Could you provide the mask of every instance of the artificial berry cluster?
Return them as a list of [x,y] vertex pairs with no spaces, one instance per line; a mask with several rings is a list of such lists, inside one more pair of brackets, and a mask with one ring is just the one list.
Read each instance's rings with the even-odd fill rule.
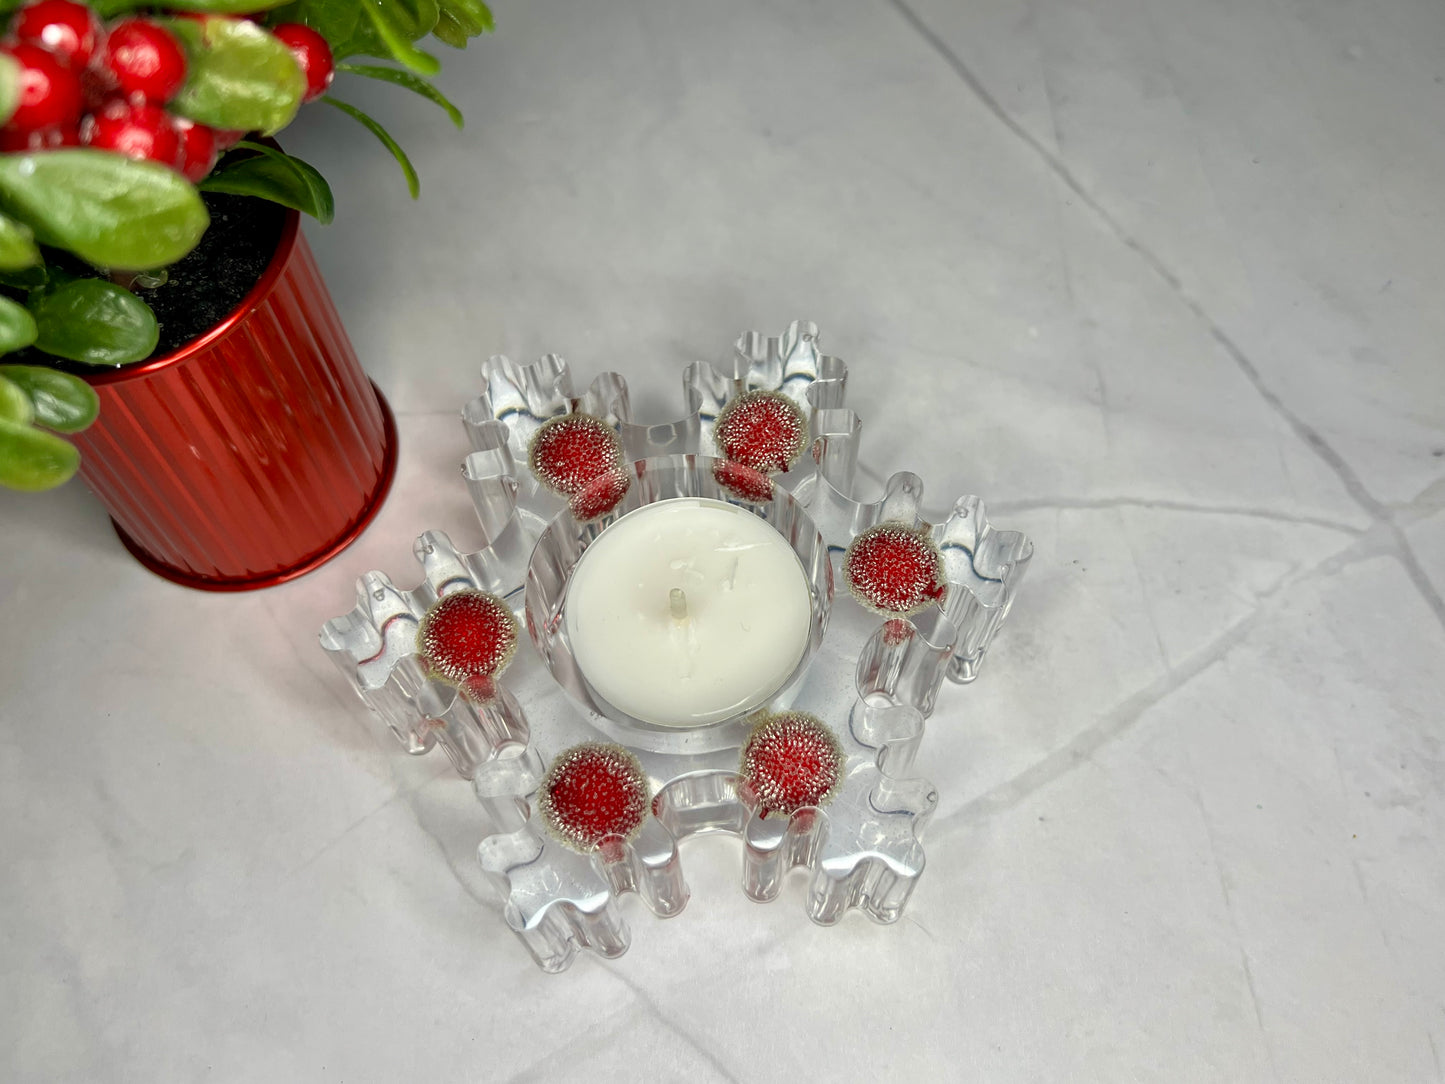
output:
[[567,498],[573,517],[581,523],[597,519],[616,508],[629,491],[632,474],[627,468],[621,442],[616,431],[604,421],[589,414],[574,412],[549,419],[533,435],[529,449],[529,466],[542,485]]
[[[0,152],[19,152],[85,145],[173,166],[193,182],[203,179],[214,166],[218,156],[242,137],[242,132],[219,130],[170,113],[164,108],[181,89],[187,77],[187,57],[178,39],[160,23],[143,17],[126,17],[104,25],[92,9],[76,0],[33,0],[16,12],[0,50],[13,58],[19,69],[19,105],[0,131]],[[334,76],[334,60],[325,38],[302,24],[285,24],[269,30],[290,49],[307,81],[307,102],[323,94]]]
[[565,846],[585,854],[600,850],[606,860],[620,857],[622,852],[614,845],[637,834],[651,807],[651,787],[645,771],[635,755],[620,745],[588,742],[566,750],[551,763],[538,789],[538,806],[544,822]]

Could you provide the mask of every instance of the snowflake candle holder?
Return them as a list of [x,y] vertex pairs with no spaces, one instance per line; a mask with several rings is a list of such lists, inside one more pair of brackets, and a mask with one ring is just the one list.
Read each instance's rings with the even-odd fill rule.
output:
[[[427,532],[415,544],[424,580],[404,591],[378,571],[359,579],[355,608],[322,628],[321,643],[357,691],[412,754],[440,745],[474,789],[486,817],[479,862],[505,898],[504,919],[545,970],[562,971],[582,948],[619,956],[631,941],[616,899],[633,891],[657,917],[676,915],[688,900],[679,845],[697,835],[724,831],[743,841],[742,889],[752,900],[771,900],[793,867],[811,872],[805,912],[825,926],[855,908],[883,923],[898,919],[924,867],[920,834],[938,799],[932,784],[914,774],[915,760],[942,682],[971,682],[1008,612],[1033,548],[1025,536],[991,528],[978,497],[962,497],[941,524],[921,517],[922,480],[906,471],[889,478],[876,501],[854,495],[861,421],[845,405],[846,366],[818,352],[816,327],[799,321],[776,339],[750,333],[738,341],[730,372],[697,362],[683,372],[685,415],[656,426],[633,423],[625,380],[605,373],[577,396],[566,363],[552,354],[527,367],[496,357],[482,365],[486,391],[462,411],[473,450],[462,470],[487,543],[478,552],[460,553],[442,532]],[[797,664],[732,710],[659,721],[616,706],[581,665],[567,604],[586,551],[628,514],[688,501],[755,518],[777,532],[801,570],[802,612]],[[656,623],[658,645],[676,641],[685,680],[709,659],[698,651],[685,592],[678,586],[636,620]],[[514,649],[498,612],[509,607],[528,633]]]

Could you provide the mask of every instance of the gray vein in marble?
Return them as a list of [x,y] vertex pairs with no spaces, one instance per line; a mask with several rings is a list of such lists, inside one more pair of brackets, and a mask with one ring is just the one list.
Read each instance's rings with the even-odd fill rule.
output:
[[1078,179],[1066,163],[1028,131],[1008,113],[978,77],[948,44],[941,39],[903,0],[886,0],[945,63],[993,117],[1036,154],[1047,166],[1110,230],[1120,242],[1140,256],[1191,308],[1213,326],[1212,322],[1184,291],[1182,281],[1146,246],[1130,234]]
[[[333,849],[353,832],[401,799],[418,827],[436,846],[453,877],[474,902],[499,915],[502,909],[497,901],[482,894],[464,878],[440,837],[427,826],[420,810],[413,799],[417,793],[443,776],[451,778],[450,764],[443,758],[437,756],[433,771],[420,782],[407,786],[393,766],[390,771],[394,793],[379,805],[358,818],[289,872],[288,879],[298,875]],[[346,718],[357,721],[357,728],[367,734],[372,733],[366,722],[375,722],[374,718],[359,720],[354,708],[356,702],[340,688],[334,672],[323,672],[311,661],[310,645],[292,640],[298,658],[307,672],[313,674],[343,709]],[[281,620],[269,598],[264,607],[273,620],[273,627],[281,629],[288,638],[292,638],[291,623]],[[389,767],[396,763],[392,758],[386,758]],[[472,853],[468,852],[469,869]]]
[[1377,528],[1314,566],[1283,578],[1258,596],[1256,608],[1178,664],[1101,715],[1098,721],[1014,776],[931,823],[929,834],[933,840],[955,829],[1017,807],[1034,794],[1088,762],[1098,750],[1127,732],[1152,708],[1230,655],[1266,615],[1278,607],[1290,588],[1312,579],[1324,579],[1355,563],[1381,556],[1400,557],[1386,534]]
[[274,628],[280,631],[294,650],[294,657],[309,674],[316,678],[317,684],[324,688],[343,713],[343,717],[354,721],[358,717],[355,708],[357,700],[337,678],[334,668],[323,668],[318,660],[314,660],[315,642],[300,636],[296,623],[281,613],[272,599],[262,595],[262,605]]
[[[1358,856],[1353,850],[1348,850],[1349,862],[1364,909],[1375,929],[1387,958],[1395,971],[1396,981],[1404,985],[1404,968],[1388,935],[1386,926],[1375,909]],[[1336,775],[1342,798],[1348,801],[1350,797],[1350,789],[1346,781],[1345,773],[1337,742],[1331,742],[1331,752],[1335,763]],[[1440,1060],[1431,1031],[1427,1025],[1425,1031],[1432,1055],[1438,1080],[1442,1076]]]
[[[1152,606],[1146,603],[1142,611],[1151,630],[1160,662],[1166,673],[1172,671],[1172,665],[1164,639]],[[1148,585],[1140,565],[1137,551],[1134,547],[1130,531],[1125,530],[1120,532],[1120,537],[1123,547],[1128,553],[1130,561],[1141,596],[1147,600],[1148,593]]]
[[903,920],[921,931],[926,938],[932,943],[937,944],[938,940],[931,930],[916,919],[911,913],[905,912],[903,916]]
[[709,1048],[701,1038],[684,1028],[667,1016],[652,995],[641,985],[629,977],[624,968],[613,966],[609,963],[606,967],[609,972],[631,991],[638,1000],[660,1024],[681,1038],[697,1051],[715,1072],[731,1084],[737,1084],[738,1077],[725,1066],[716,1052]]
[[1051,172],[1109,229],[1116,239],[1146,263],[1197,318],[1261,398],[1306,446],[1332,470],[1351,499],[1374,520],[1386,523],[1399,558],[1411,582],[1433,612],[1438,622],[1445,628],[1445,603],[1424,571],[1403,532],[1391,517],[1389,509],[1374,497],[1342,455],[1265,382],[1257,365],[1183,285],[1182,281],[1152,249],[1132,234],[1082,183],[1067,164],[1012,117],[959,55],[910,8],[905,0],[887,1],[954,73],[978,101],[1000,123],[1039,157]]
[[594,1052],[602,1036],[619,1034],[631,1019],[647,1012],[646,1006],[639,1002],[635,1002],[625,1009],[606,1017],[561,1045],[543,1054],[506,1077],[505,1084],[528,1084],[533,1081],[542,1084],[558,1079],[578,1059],[575,1055]]
[[1432,611],[1438,622],[1445,628],[1445,603],[1427,576],[1407,538],[1387,507],[1374,497],[1346,461],[1325,439],[1321,434],[1294,411],[1267,385],[1254,363],[1224,331],[1213,323],[1197,303],[1181,291],[1181,299],[1209,324],[1211,335],[1233,360],[1260,396],[1306,445],[1333,471],[1356,504],[1389,532],[1395,552],[1412,584]]
[[[469,846],[459,860],[454,860],[442,837],[427,824],[422,812],[410,796],[423,788],[419,787],[407,794],[406,807],[413,817],[420,831],[430,839],[446,864],[449,871],[462,889],[471,899],[495,915],[501,916],[504,910],[503,902],[494,894],[481,891],[463,876],[462,868],[480,876],[474,848]],[[442,766],[429,783],[442,776],[451,777],[452,771],[450,763],[443,760]],[[476,839],[481,839],[481,824],[479,819],[476,823]]]
[[1351,526],[1337,519],[1248,506],[1199,504],[1185,501],[1124,496],[1091,498],[1074,498],[1059,496],[1042,497],[1007,501],[991,501],[988,506],[991,513],[1002,515],[1035,511],[1081,510],[1089,511],[1136,508],[1145,510],[1261,519],[1296,525],[1310,526],[1339,532],[1355,537],[1362,535],[1365,529]]
[[385,800],[352,822],[324,844],[310,853],[286,873],[285,880],[293,879],[327,855],[351,835],[390,807],[406,797],[406,793],[399,788]]
[[[499,902],[478,889],[465,878],[442,838],[428,826],[421,810],[414,799],[416,795],[429,786],[444,778],[450,781],[452,777],[451,764],[439,756],[434,766],[435,770],[425,779],[409,787],[403,785],[394,771],[393,782],[398,789],[384,801],[358,818],[288,871],[284,880],[292,880],[319,861],[357,831],[394,806],[401,804],[411,816],[418,828],[435,846],[453,877],[466,894],[476,903],[495,914],[500,915],[502,908]],[[472,867],[473,851],[467,850],[464,864],[469,871]]]
[[1412,522],[1416,519],[1427,517],[1445,508],[1445,477],[1425,487],[1412,500],[1405,502],[1392,502],[1386,506],[1403,522]]
[[1253,1008],[1259,1036],[1269,1062],[1272,1076],[1277,1083],[1280,1079],[1274,1052],[1265,1023],[1249,955],[1245,947],[1235,911],[1233,900],[1218,852],[1214,828],[1204,804],[1200,788],[1196,785],[1190,789],[1191,796],[1199,812],[1229,923],[1239,953],[1242,970]]

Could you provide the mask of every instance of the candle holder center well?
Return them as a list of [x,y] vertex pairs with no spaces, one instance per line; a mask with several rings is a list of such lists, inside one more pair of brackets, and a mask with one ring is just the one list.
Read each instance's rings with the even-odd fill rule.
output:
[[[789,707],[824,636],[834,597],[833,573],[827,545],[815,524],[795,499],[779,486],[766,500],[754,500],[730,487],[723,460],[691,454],[648,457],[630,465],[631,480],[624,498],[604,516],[580,521],[570,506],[557,514],[537,541],[528,568],[525,593],[526,626],[533,642],[555,680],[600,732],[621,743],[654,752],[674,754],[706,753],[739,746],[749,733],[748,717],[760,709],[776,710]],[[566,611],[572,575],[587,550],[607,528],[628,513],[663,501],[689,497],[719,501],[754,515],[774,528],[799,560],[808,592],[809,622],[806,642],[801,658],[777,688],[724,718],[691,726],[663,725],[643,720],[617,707],[598,691],[579,666],[569,633]]]

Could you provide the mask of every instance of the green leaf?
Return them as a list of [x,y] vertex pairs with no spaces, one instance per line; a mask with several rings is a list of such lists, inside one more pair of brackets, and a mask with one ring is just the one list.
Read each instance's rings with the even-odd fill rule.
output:
[[33,419],[35,412],[30,398],[23,388],[0,375],[0,421],[23,425],[29,425]]
[[356,55],[367,55],[387,60],[400,60],[387,38],[383,37],[366,8],[376,4],[383,11],[382,18],[403,40],[403,48],[413,52],[408,43],[419,40],[431,32],[439,16],[438,0],[298,0],[272,12],[267,21],[274,25],[285,22],[299,22],[314,28],[327,39],[337,60]]
[[40,263],[41,257],[32,232],[26,225],[6,216],[0,214],[0,271],[19,271]]
[[409,71],[376,65],[364,65],[343,62],[337,65],[337,70],[360,76],[389,82],[406,88],[434,103],[445,111],[458,129],[464,127],[464,118],[460,110],[430,83]]
[[420,182],[415,170],[406,154],[385,129],[376,121],[357,107],[329,96],[322,100],[348,114],[369,129],[393,155],[405,175],[410,193],[413,199],[419,198]]
[[21,90],[20,75],[20,65],[10,54],[0,54],[0,125],[10,119],[19,103]]
[[[285,0],[166,0],[163,6],[167,11],[185,11],[221,15],[247,15],[278,7]],[[153,0],[124,0],[135,7],[155,7]]]
[[135,160],[102,150],[66,149],[25,154],[0,155],[0,203],[6,212],[26,223],[41,243],[68,250],[94,266],[144,271],[174,263],[195,247],[210,220],[195,188],[173,169],[152,161]]
[[35,321],[29,312],[19,304],[8,298],[0,297],[0,354],[8,353],[30,345],[35,341],[38,333]]
[[318,31],[328,42],[336,59],[359,54],[376,55],[366,39],[371,33],[371,24],[363,15],[356,0],[295,0],[271,12],[268,21],[273,25],[288,23],[301,23]]
[[495,26],[492,14],[487,5],[479,0],[439,0],[443,16],[451,18],[464,30],[468,38],[476,36],[481,33],[494,31]]
[[70,479],[79,467],[80,457],[78,450],[65,440],[30,426],[0,420],[0,485],[19,490],[35,492],[53,488]]
[[445,44],[456,49],[466,49],[469,39],[465,29],[450,12],[443,10],[432,32],[433,36]]
[[0,378],[22,389],[33,407],[34,423],[59,432],[70,433],[82,431],[95,421],[99,408],[99,398],[93,388],[79,377],[41,366],[0,365]]
[[[277,6],[279,0],[167,0],[164,6],[169,11],[191,11],[214,14],[245,15]],[[94,0],[90,5],[103,19],[141,8],[150,8],[157,6],[150,0]]]
[[120,365],[141,360],[149,356],[158,343],[158,325],[153,313],[144,301],[114,283],[98,279],[78,279],[50,292],[32,297],[30,307],[39,330],[35,346],[46,353],[91,365]]
[[[432,32],[441,13],[437,0],[297,0],[270,13],[266,20],[274,26],[278,23],[304,23],[321,34],[331,46],[331,54],[340,61],[348,56],[374,56],[385,61],[407,62],[392,48],[397,35],[401,35],[403,51],[421,56],[435,64],[436,60],[410,48],[409,43],[424,38]],[[397,34],[384,39],[366,7],[376,4],[381,18]]]
[[[359,0],[376,33],[384,43],[391,56],[400,63],[422,75],[436,75],[440,70],[440,62],[433,56],[416,48],[412,43],[415,39],[392,21],[391,11],[396,7],[381,0]],[[435,26],[440,11],[436,4],[432,2],[430,24],[426,32]]]
[[291,123],[306,91],[306,81],[290,49],[270,32],[250,21],[218,18],[200,20],[169,20],[166,25],[185,44],[189,62],[187,82],[168,108],[181,115],[216,128],[273,133]]
[[329,224],[334,218],[334,199],[326,179],[313,167],[299,159],[258,143],[243,141],[237,147],[259,152],[256,156],[229,160],[200,183],[201,190],[259,197],[309,214],[323,224]]
[[47,268],[42,262],[18,271],[6,271],[0,270],[0,286],[27,291],[35,289],[45,285],[49,278],[49,273]]

